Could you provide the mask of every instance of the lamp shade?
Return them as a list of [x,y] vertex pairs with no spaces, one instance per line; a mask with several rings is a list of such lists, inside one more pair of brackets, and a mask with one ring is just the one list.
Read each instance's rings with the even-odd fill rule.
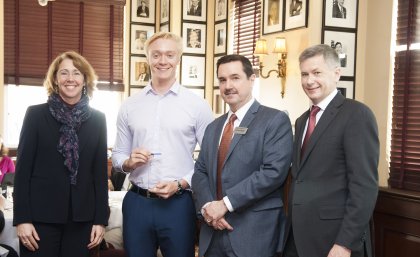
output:
[[255,52],[254,50],[254,55],[266,55],[268,54],[267,47],[267,43],[265,39],[258,39],[256,43]]
[[287,39],[283,38],[278,37],[277,39],[276,37],[275,46],[275,50],[274,48],[273,53],[285,53],[287,52],[286,45],[286,40]]

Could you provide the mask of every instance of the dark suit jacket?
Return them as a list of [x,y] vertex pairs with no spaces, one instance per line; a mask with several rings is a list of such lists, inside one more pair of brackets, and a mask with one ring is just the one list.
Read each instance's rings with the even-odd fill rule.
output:
[[194,10],[195,9],[191,6],[187,14],[189,15],[200,16],[201,16],[201,1],[200,1],[197,8]]
[[[287,115],[280,111],[260,105],[255,101],[242,120],[240,127],[248,128],[245,134],[234,134],[222,171],[222,189],[223,195],[228,197],[235,211],[225,215],[227,222],[233,226],[233,231],[228,233],[235,254],[242,257],[273,256],[279,243],[282,206],[283,206],[282,197],[283,184],[290,166],[292,146],[292,133],[290,121]],[[217,184],[216,184],[218,144],[227,115],[227,113],[209,124],[206,130],[198,159],[195,165],[195,170],[192,180],[192,184],[197,212],[200,212],[203,205],[216,199]],[[204,225],[200,228],[199,256],[203,256],[210,244],[214,231],[211,227]]]
[[71,207],[73,221],[90,222],[97,224],[107,225],[108,218],[107,171],[107,148],[106,125],[104,114],[93,109],[91,117],[82,124],[77,134],[79,139],[79,167],[76,185],[70,185],[69,171],[64,165],[64,158],[57,150],[57,146],[60,135],[59,131],[61,124],[52,117],[47,103],[29,107],[25,116],[19,141],[14,190],[15,195],[14,204],[14,225],[25,223],[39,222],[50,223],[67,223],[69,216],[69,208]]
[[[141,6],[138,6],[137,11],[137,16],[139,17],[143,17],[148,18],[149,16],[149,7],[146,6],[143,12]],[[145,16],[140,15],[143,13],[145,13]]]
[[343,11],[343,13],[340,12],[340,9],[337,2],[334,2],[333,6],[333,10],[332,17],[337,18],[346,18],[346,8],[344,7],[342,7]]
[[377,196],[378,186],[377,182],[378,178],[377,168],[379,156],[379,150],[378,129],[374,115],[368,107],[356,101],[344,98],[339,92],[327,107],[317,124],[301,158],[301,146],[305,125],[309,114],[309,110],[298,118],[295,124],[295,140],[293,153],[292,180],[290,194],[288,224],[286,231],[290,231],[290,225],[292,225],[295,242],[299,256],[325,257],[335,243],[348,248],[352,250],[352,257],[363,256],[364,247],[371,253],[371,244],[369,234],[369,221],[373,212]]
[[302,8],[302,2],[300,1],[296,1],[295,3],[291,2],[290,4],[289,11],[290,16],[293,16],[300,15],[300,12]]

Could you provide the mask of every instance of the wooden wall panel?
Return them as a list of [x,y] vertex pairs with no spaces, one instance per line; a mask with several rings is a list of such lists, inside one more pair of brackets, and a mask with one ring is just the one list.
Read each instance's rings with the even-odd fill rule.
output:
[[375,237],[375,247],[376,257],[416,257],[420,256],[420,193],[385,188],[381,188],[379,193],[374,215]]

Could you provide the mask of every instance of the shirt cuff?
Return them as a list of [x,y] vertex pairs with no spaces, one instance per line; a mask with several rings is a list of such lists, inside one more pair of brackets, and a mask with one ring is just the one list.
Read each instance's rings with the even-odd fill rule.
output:
[[233,212],[234,210],[232,205],[230,201],[226,195],[224,198],[223,196],[223,200],[226,206],[229,211],[229,212]]

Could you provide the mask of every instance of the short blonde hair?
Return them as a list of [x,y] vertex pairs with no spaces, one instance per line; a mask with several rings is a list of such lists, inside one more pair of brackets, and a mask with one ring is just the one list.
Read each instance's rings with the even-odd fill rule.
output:
[[182,57],[181,56],[183,52],[182,38],[177,35],[173,33],[169,32],[160,32],[156,33],[146,41],[144,47],[146,55],[147,58],[148,56],[148,50],[150,45],[154,42],[159,39],[165,39],[172,40],[176,42],[177,46],[178,57]]
[[45,78],[44,82],[44,86],[47,90],[48,97],[49,96],[54,93],[59,93],[58,86],[56,83],[57,79],[57,74],[60,64],[66,59],[72,60],[74,66],[83,74],[86,90],[87,95],[91,98],[96,87],[97,80],[98,78],[93,68],[87,60],[82,56],[74,51],[68,51],[58,55],[50,65]]

